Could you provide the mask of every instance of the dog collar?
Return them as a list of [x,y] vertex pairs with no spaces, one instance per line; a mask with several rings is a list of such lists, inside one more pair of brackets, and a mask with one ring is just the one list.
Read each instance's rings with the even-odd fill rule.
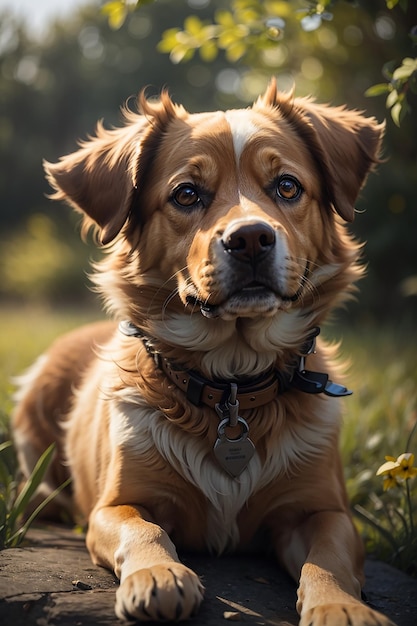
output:
[[241,409],[257,408],[269,403],[279,395],[292,388],[310,394],[323,393],[330,396],[349,396],[352,392],[345,387],[329,380],[328,374],[305,370],[305,357],[315,352],[316,338],[320,332],[320,328],[315,327],[301,350],[301,356],[297,356],[288,371],[283,372],[273,369],[247,383],[241,383],[237,381],[214,381],[206,378],[194,370],[188,370],[162,356],[154,346],[154,340],[146,336],[141,329],[129,321],[121,321],[118,329],[125,335],[140,338],[146,350],[154,359],[157,367],[180,389],[184,392],[187,398],[192,404],[199,406],[203,404],[212,408],[225,405],[232,396],[236,399]]
[[[308,340],[301,350],[301,355],[296,357],[288,372],[283,373],[273,369],[249,383],[239,383],[235,381],[213,381],[192,370],[187,370],[163,357],[155,347],[155,341],[148,337],[135,325],[128,321],[122,321],[119,326],[120,331],[125,335],[139,338],[155,363],[176,386],[183,391],[190,402],[197,406],[204,404],[214,409],[219,418],[217,437],[213,449],[213,453],[219,465],[233,478],[238,477],[249,464],[256,451],[255,446],[249,437],[249,424],[239,413],[239,409],[250,409],[266,405],[279,395],[292,388],[308,393],[323,393],[333,396],[349,395],[351,392],[343,386],[332,383],[326,374],[305,370],[305,358],[315,351],[316,338],[320,331],[318,327],[314,328]],[[226,431],[227,428],[240,431],[236,437],[230,439]]]

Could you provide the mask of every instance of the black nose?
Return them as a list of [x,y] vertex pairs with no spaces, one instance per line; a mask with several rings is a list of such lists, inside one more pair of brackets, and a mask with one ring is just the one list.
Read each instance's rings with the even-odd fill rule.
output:
[[223,232],[222,243],[226,251],[240,261],[244,262],[253,263],[262,260],[273,248],[275,244],[275,230],[265,222],[252,222],[242,225],[232,224]]

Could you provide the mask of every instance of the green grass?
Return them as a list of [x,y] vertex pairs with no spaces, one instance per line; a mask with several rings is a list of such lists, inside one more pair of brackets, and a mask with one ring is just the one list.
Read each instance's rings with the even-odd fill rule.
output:
[[20,490],[16,459],[11,442],[9,424],[12,407],[13,377],[19,374],[30,365],[33,361],[51,342],[55,337],[81,324],[96,318],[99,314],[92,311],[67,311],[53,312],[47,307],[3,308],[0,312],[0,488],[0,548],[20,546],[31,524],[42,509],[65,485],[63,485],[41,503],[27,518],[23,517],[29,502],[36,491],[52,458],[53,447],[48,448],[39,460],[30,477]]
[[22,373],[51,342],[59,335],[79,325],[88,322],[103,316],[99,311],[69,309],[54,311],[45,306],[12,307],[2,306],[0,312],[0,441],[5,438],[8,427],[8,420],[12,406],[12,397],[13,387],[12,378]]
[[342,454],[348,491],[358,526],[367,546],[368,551],[402,569],[412,575],[417,577],[417,535],[415,531],[417,519],[417,478],[402,482],[390,491],[383,492],[383,478],[375,476],[378,469],[384,462],[386,455],[396,458],[404,452],[413,452],[417,459],[417,434],[414,429],[417,421],[417,330],[408,333],[402,329],[385,329],[346,331],[343,343],[343,353],[350,357],[349,383],[355,394],[345,401],[346,414],[342,436]]
[[[417,453],[417,434],[410,443],[410,450],[406,450],[407,439],[417,419],[417,330],[410,335],[397,329],[357,328],[332,328],[323,334],[342,340],[341,356],[350,360],[348,383],[355,393],[344,400],[346,414],[342,436],[342,455],[349,495],[353,507],[358,508],[357,523],[370,551],[412,573],[417,574],[417,539],[411,546],[408,528],[403,523],[407,513],[401,488],[383,494],[381,477],[376,477],[376,471],[383,462],[386,454],[395,457],[406,451]],[[13,388],[11,378],[24,370],[50,343],[57,335],[102,315],[96,311],[53,311],[47,308],[26,308],[0,310],[0,431],[0,442],[8,437],[8,422],[12,404],[11,396]],[[416,516],[416,487],[410,480],[412,507]],[[395,538],[395,550],[387,535],[387,534]],[[365,511],[369,517],[366,521],[361,511]]]
[[384,455],[396,455],[397,450],[404,451],[409,433],[417,419],[417,355],[416,350],[417,331],[411,336],[387,329],[373,329],[368,331],[362,330],[356,332],[348,331],[343,333],[342,356],[349,358],[350,364],[348,379],[350,387],[354,390],[354,394],[346,399],[345,406],[346,414],[343,431],[342,446],[343,459],[348,479],[351,474],[356,476],[358,471],[371,469],[375,463],[378,467],[384,460]]

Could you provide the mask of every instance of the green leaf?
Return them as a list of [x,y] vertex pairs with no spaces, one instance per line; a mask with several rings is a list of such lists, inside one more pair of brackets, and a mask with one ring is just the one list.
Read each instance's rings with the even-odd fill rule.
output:
[[282,18],[290,16],[293,10],[289,2],[281,0],[268,0],[264,3],[264,7],[267,15],[280,17]]
[[390,91],[390,87],[389,83],[380,83],[372,86],[368,88],[365,92],[365,96],[370,97],[372,97],[382,95]]
[[15,527],[17,519],[23,514],[35,492],[41,483],[48,468],[52,460],[55,450],[55,444],[51,444],[40,457],[31,474],[17,498],[14,504],[12,511],[10,512],[8,524],[11,530]]
[[8,493],[9,487],[13,481],[13,477],[11,471],[10,464],[8,461],[9,451],[12,449],[13,445],[11,441],[7,441],[0,444],[0,495],[4,493],[4,499]]
[[[0,533],[2,532],[1,531],[4,527],[6,523],[7,515],[7,507],[4,499],[5,498],[0,495]],[[1,546],[0,544],[0,548],[1,550]]]
[[164,53],[170,53],[178,45],[178,41],[177,34],[180,32],[178,28],[172,28],[163,32],[162,37],[157,46],[157,50]]
[[402,63],[403,64],[393,72],[393,76],[394,80],[407,80],[417,69],[417,59],[405,58]]
[[192,15],[187,17],[184,21],[184,27],[185,31],[194,37],[199,38],[204,25],[200,19],[196,15]]
[[128,9],[126,3],[121,0],[115,0],[106,3],[102,8],[101,11],[104,15],[107,15],[109,25],[112,29],[117,30],[122,26],[126,19],[128,13]]
[[200,51],[200,55],[202,59],[206,62],[212,62],[217,56],[218,52],[218,48],[215,42],[213,41],[208,41],[201,46]]
[[0,493],[6,490],[7,485],[9,484],[12,479],[12,478],[6,464],[0,458],[0,485],[1,489]]
[[398,550],[398,545],[396,541],[394,536],[382,526],[378,519],[363,507],[358,504],[353,507],[355,514],[362,518],[362,519],[373,527],[390,543],[394,550]]
[[22,542],[30,527],[34,520],[49,503],[64,489],[72,482],[72,477],[70,477],[46,497],[38,506],[29,517],[21,528],[12,535],[7,539],[5,547],[16,547]]
[[13,444],[12,441],[6,441],[0,444],[0,454],[5,450],[6,450],[12,447]]
[[387,108],[391,108],[399,99],[399,95],[396,89],[393,89],[389,94],[386,100],[386,106]]
[[[232,29],[226,29],[219,32],[218,41],[220,47],[224,49],[228,49],[234,45],[240,45],[243,40],[246,40],[250,32],[248,28],[244,26],[237,26]],[[246,48],[246,42],[245,45]]]
[[171,50],[170,55],[170,59],[175,65],[181,62],[185,62],[193,58],[194,54],[194,49],[184,44],[179,44]]
[[247,47],[245,42],[239,40],[228,47],[225,52],[228,60],[233,63],[241,59],[244,55],[246,53]]
[[236,27],[236,23],[233,14],[228,11],[220,10],[215,12],[215,19],[218,24],[228,29],[232,29]]
[[403,102],[399,101],[392,106],[391,111],[391,116],[393,120],[397,127],[400,127],[400,120],[402,116]]
[[417,69],[417,58],[407,57],[405,57],[402,62],[402,65],[411,66],[415,69]]
[[7,507],[4,501],[4,499],[0,497],[0,550],[5,548],[7,528]]

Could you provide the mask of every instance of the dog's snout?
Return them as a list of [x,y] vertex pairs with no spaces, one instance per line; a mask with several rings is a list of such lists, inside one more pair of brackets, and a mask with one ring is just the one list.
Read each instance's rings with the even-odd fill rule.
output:
[[240,261],[253,263],[265,257],[275,245],[275,231],[270,225],[264,222],[254,222],[241,225],[232,224],[223,232],[222,243],[226,251]]

